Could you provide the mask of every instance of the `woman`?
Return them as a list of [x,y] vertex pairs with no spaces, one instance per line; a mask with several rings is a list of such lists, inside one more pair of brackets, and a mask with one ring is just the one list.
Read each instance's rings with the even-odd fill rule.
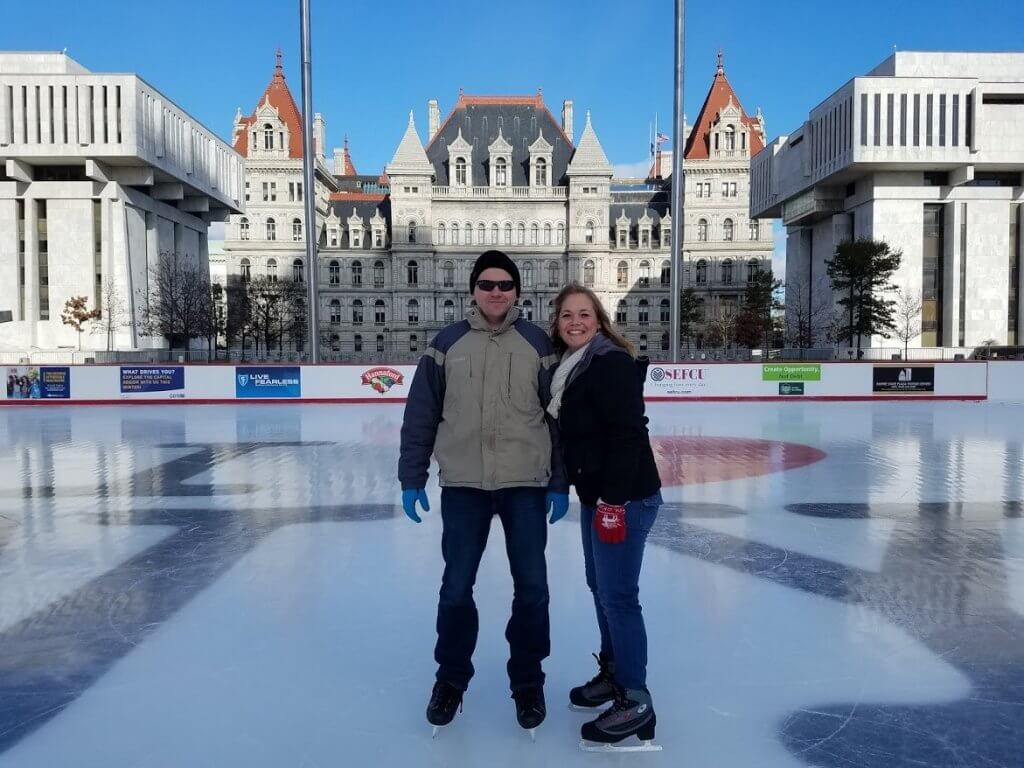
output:
[[569,693],[574,707],[596,708],[610,702],[612,706],[594,720],[583,725],[582,737],[587,741],[613,745],[635,734],[644,742],[654,738],[656,719],[646,681],[647,643],[637,589],[645,542],[661,505],[660,482],[648,435],[643,396],[647,359],[635,360],[632,345],[615,330],[598,297],[589,289],[572,282],[556,298],[551,337],[562,358],[552,384],[552,400],[548,410],[559,422],[566,471],[581,501],[586,581],[594,596],[601,641],[598,676]]

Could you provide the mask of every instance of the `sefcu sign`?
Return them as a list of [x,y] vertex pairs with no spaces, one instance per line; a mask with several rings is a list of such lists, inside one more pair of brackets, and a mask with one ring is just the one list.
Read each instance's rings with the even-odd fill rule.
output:
[[689,394],[706,389],[710,369],[706,367],[696,367],[673,365],[651,367],[648,372],[648,394],[655,395],[669,394],[673,395],[684,394]]

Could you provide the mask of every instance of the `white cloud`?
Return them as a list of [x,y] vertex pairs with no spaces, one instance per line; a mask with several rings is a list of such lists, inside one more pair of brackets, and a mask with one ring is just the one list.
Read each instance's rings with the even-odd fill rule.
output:
[[645,160],[631,163],[615,164],[613,168],[615,178],[646,178],[647,174],[650,169],[650,160]]

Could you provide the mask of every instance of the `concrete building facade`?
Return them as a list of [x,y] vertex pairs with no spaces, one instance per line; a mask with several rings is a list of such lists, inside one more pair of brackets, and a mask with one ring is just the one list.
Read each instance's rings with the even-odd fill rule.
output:
[[[750,215],[782,218],[787,230],[786,268],[787,324],[798,314],[811,315],[820,304],[831,308],[835,300],[825,268],[838,243],[855,238],[881,239],[904,254],[894,284],[922,301],[920,332],[911,346],[971,347],[987,343],[1022,344],[1022,213],[1024,194],[1024,53],[935,53],[897,52],[863,77],[855,77],[810,111],[807,121],[793,133],[776,139],[752,161]],[[878,337],[863,340],[866,346],[894,346],[894,342]]]

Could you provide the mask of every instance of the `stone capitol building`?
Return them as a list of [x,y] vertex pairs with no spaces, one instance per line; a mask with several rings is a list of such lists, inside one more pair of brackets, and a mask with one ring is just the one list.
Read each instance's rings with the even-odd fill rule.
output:
[[[325,152],[326,121],[314,115],[318,263],[314,272],[319,288],[323,360],[413,360],[442,326],[461,318],[470,304],[469,273],[477,255],[490,247],[506,251],[519,265],[523,286],[519,304],[526,318],[547,326],[554,298],[565,283],[573,279],[593,288],[636,348],[655,359],[666,356],[669,344],[671,154],[658,152],[647,179],[616,179],[588,112],[575,140],[573,101],[565,101],[558,121],[538,93],[530,96],[473,96],[462,93],[443,120],[437,100],[428,101],[426,144],[422,142],[412,114],[384,174],[358,175],[347,144],[333,152],[333,170],[328,167]],[[738,309],[748,280],[760,270],[770,269],[772,242],[770,220],[751,219],[748,213],[750,157],[764,147],[764,119],[747,115],[726,78],[720,54],[713,82],[695,123],[687,129],[683,287],[693,287],[702,299],[706,321]],[[228,283],[237,285],[262,274],[273,280],[308,280],[303,224],[301,115],[287,85],[279,53],[273,77],[251,115],[236,114],[232,145],[246,161],[244,213],[229,217],[224,246]],[[688,342],[701,347],[705,331],[699,326]],[[301,353],[304,341],[296,338],[284,347]]]

